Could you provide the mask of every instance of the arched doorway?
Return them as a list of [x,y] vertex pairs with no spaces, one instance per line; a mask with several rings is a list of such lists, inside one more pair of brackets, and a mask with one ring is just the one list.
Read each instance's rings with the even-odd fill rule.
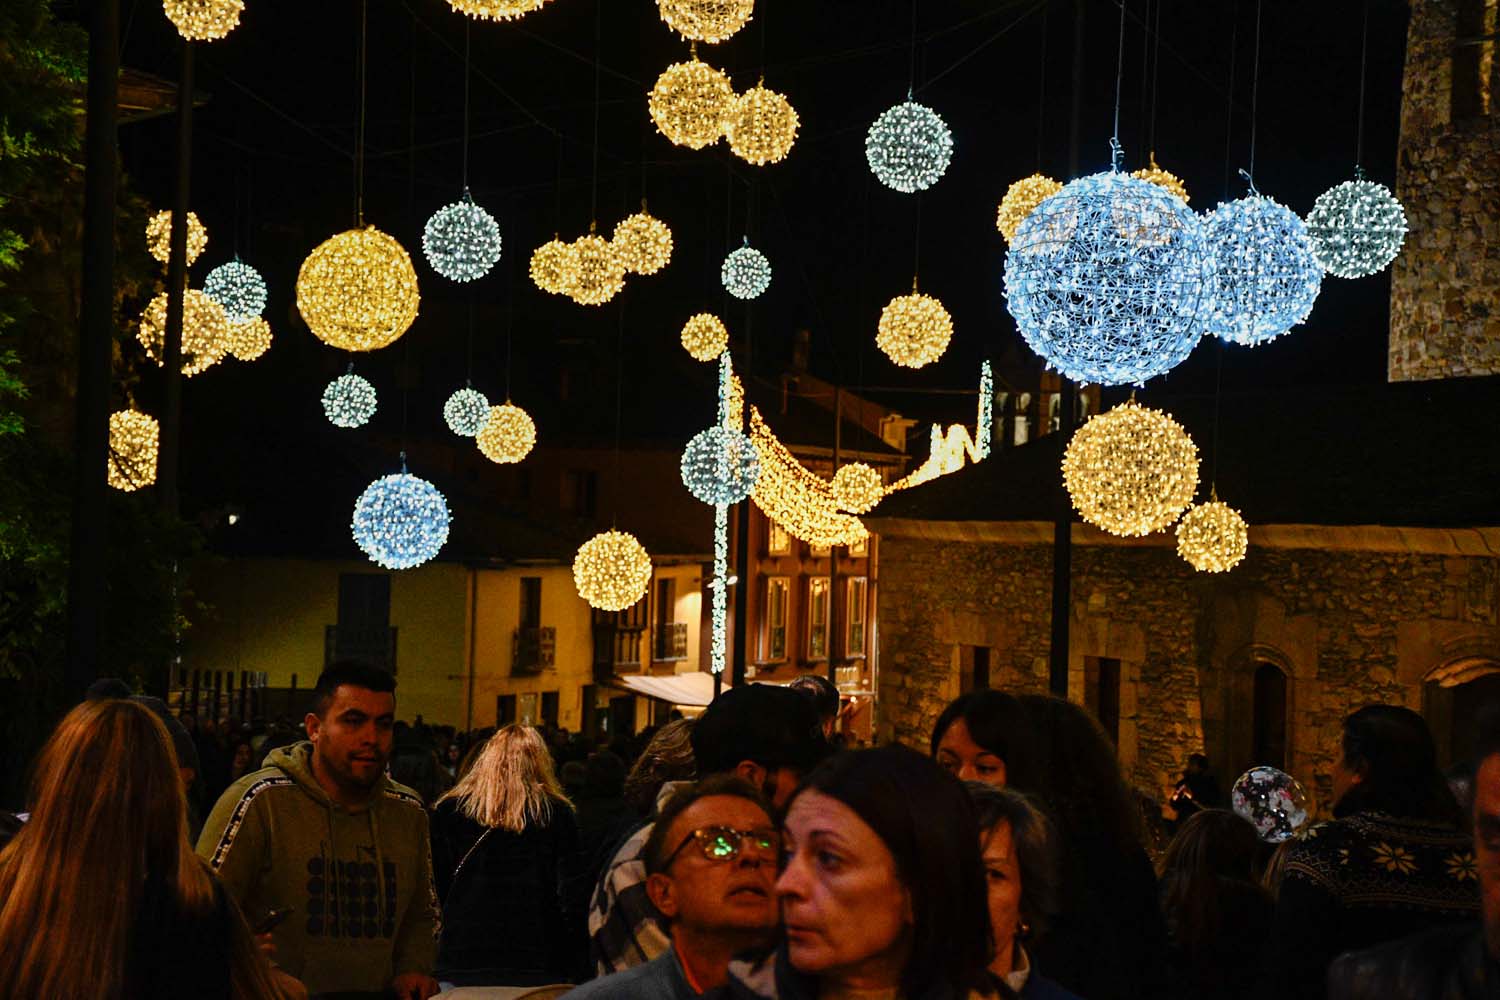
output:
[[1472,758],[1478,717],[1487,707],[1500,705],[1500,661],[1476,658],[1467,658],[1444,666],[1429,673],[1423,691],[1423,713],[1433,734],[1440,765],[1445,768],[1453,764],[1468,761]]
[[1285,769],[1287,765],[1287,676],[1278,665],[1267,662],[1256,663],[1253,680],[1252,759],[1253,765],[1265,765]]

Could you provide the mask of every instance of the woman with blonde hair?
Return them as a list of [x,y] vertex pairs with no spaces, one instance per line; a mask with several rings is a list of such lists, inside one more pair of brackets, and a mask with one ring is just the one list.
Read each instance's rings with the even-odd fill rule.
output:
[[460,986],[525,986],[570,981],[583,963],[585,897],[580,896],[578,830],[573,807],[559,784],[547,745],[535,728],[511,724],[494,733],[478,752],[470,769],[435,805],[431,826],[434,874],[443,910],[443,928],[436,973],[438,980]]

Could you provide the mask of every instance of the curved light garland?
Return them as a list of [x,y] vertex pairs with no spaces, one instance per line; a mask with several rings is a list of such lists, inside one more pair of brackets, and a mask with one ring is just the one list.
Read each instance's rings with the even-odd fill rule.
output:
[[733,152],[751,164],[764,165],[780,161],[788,155],[795,141],[800,118],[785,96],[758,85],[738,96],[724,117],[724,133]]
[[298,311],[314,335],[332,347],[354,352],[368,352],[388,346],[405,333],[417,315],[420,299],[416,274],[408,252],[392,237],[373,226],[338,233],[315,248],[302,263],[295,288]]
[[133,409],[114,412],[109,418],[109,449],[107,457],[107,482],[113,488],[129,492],[151,485],[156,480],[159,443],[159,426],[155,418]]
[[920,368],[940,358],[951,340],[953,329],[951,317],[938,299],[915,291],[915,282],[912,294],[895,297],[883,309],[879,320],[876,344],[894,363],[911,368]]
[[1283,335],[1307,318],[1320,290],[1323,271],[1316,258],[1306,226],[1297,215],[1267,196],[1255,194],[1218,206],[1204,221],[1205,240],[1211,259],[1203,324],[1207,332],[1241,345],[1254,346]]
[[1216,499],[1208,503],[1194,506],[1183,515],[1176,528],[1177,551],[1195,570],[1206,572],[1223,572],[1232,568],[1244,559],[1248,546],[1248,529],[1239,512]]
[[384,476],[370,484],[356,501],[351,522],[353,538],[361,550],[376,564],[388,569],[398,570],[416,567],[432,559],[448,538],[451,515],[444,495],[429,482],[405,472],[403,462],[403,473]]
[[831,483],[806,469],[776,437],[755,407],[750,406],[750,435],[759,456],[761,471],[751,495],[757,507],[790,534],[813,545],[821,546],[848,545],[860,542],[869,536],[868,530],[858,517],[837,511]]
[[1356,278],[1375,274],[1385,269],[1401,251],[1409,227],[1403,206],[1385,186],[1365,179],[1358,173],[1356,179],[1341,183],[1318,197],[1306,220],[1314,256],[1327,272],[1341,278]]
[[1020,225],[1046,198],[1063,190],[1061,182],[1037,173],[1010,184],[997,210],[996,226],[1007,242],[1013,241]]
[[243,0],[163,0],[164,12],[183,38],[195,41],[212,41],[226,37],[238,24],[240,16],[244,9]]
[[374,385],[359,375],[352,372],[352,363],[349,371],[330,382],[325,388],[321,400],[326,417],[335,426],[348,429],[361,427],[369,421],[377,409],[377,395]]
[[[189,377],[201,373],[224,359],[230,349],[230,327],[222,307],[199,290],[189,289],[184,292],[181,346],[182,374]],[[145,349],[148,356],[160,366],[164,364],[162,356],[165,340],[167,293],[161,293],[154,297],[144,312],[138,328],[137,340]]]
[[716,316],[710,313],[698,313],[689,318],[682,328],[680,339],[683,347],[694,359],[705,362],[715,360],[724,352],[728,345],[728,331],[722,321]]
[[480,451],[490,460],[500,464],[513,464],[522,461],[534,447],[536,439],[536,424],[525,410],[508,402],[491,408],[483,425],[476,434],[476,441]]
[[[169,263],[171,222],[172,211],[162,210],[153,215],[147,224],[146,235],[148,250],[153,258],[164,264]],[[208,240],[207,231],[195,213],[190,211],[187,217],[188,221],[186,245],[186,260],[189,265],[195,262],[206,247]]]
[[427,220],[423,235],[423,251],[435,271],[455,282],[466,282],[478,279],[488,272],[501,257],[502,241],[498,223],[491,214],[474,202],[466,187],[461,199],[438,210]]
[[670,260],[673,249],[673,238],[670,228],[662,221],[647,213],[643,207],[642,211],[627,217],[616,225],[611,242],[616,254],[627,272],[639,275],[657,274]]
[[268,290],[265,281],[256,269],[236,259],[219,266],[209,272],[204,281],[203,292],[222,306],[228,319],[232,323],[256,318],[262,315],[267,303]]
[[1168,413],[1143,407],[1132,400],[1092,418],[1074,434],[1066,449],[1062,467],[1065,485],[1072,502],[1085,521],[1109,533],[1126,537],[1143,536],[1165,528],[1178,518],[1191,502],[1198,483],[1198,455],[1196,446],[1186,432]]
[[229,353],[239,361],[252,361],[258,359],[270,348],[272,341],[272,331],[268,321],[261,317],[229,322]]
[[657,130],[674,144],[700,150],[713,144],[724,134],[726,118],[735,102],[734,91],[728,77],[720,71],[698,60],[695,54],[690,61],[671,65],[659,76],[648,95],[648,110]]
[[599,305],[609,301],[624,288],[625,268],[610,242],[592,233],[575,240],[573,247],[577,263],[575,280],[568,293],[573,302],[583,305]]
[[842,466],[835,474],[831,484],[832,497],[837,508],[855,514],[863,514],[874,508],[886,494],[886,487],[880,473],[868,464],[860,461]]
[[941,178],[950,164],[953,146],[952,131],[936,112],[922,104],[908,100],[886,110],[872,124],[866,136],[865,152],[870,169],[883,184],[898,191],[909,193],[926,190]]
[[686,39],[711,43],[724,41],[742,29],[751,18],[755,0],[657,0],[660,16],[666,24]]
[[749,246],[747,237],[743,246],[727,255],[721,267],[721,283],[728,293],[742,300],[754,300],[766,291],[772,279],[772,270],[769,260],[758,250]]
[[578,256],[573,246],[555,238],[540,246],[533,252],[530,262],[530,276],[534,284],[543,291],[552,294],[569,295],[578,280]]
[[512,20],[542,8],[550,0],[448,0],[450,7],[456,11],[480,20]]
[[461,436],[474,437],[482,430],[490,415],[490,404],[486,396],[470,385],[455,391],[445,402],[443,412],[445,422],[452,432]]
[[1132,177],[1155,184],[1182,200],[1185,204],[1190,201],[1188,193],[1182,180],[1156,163],[1153,152],[1150,158],[1148,167],[1133,172]]
[[580,596],[593,607],[608,611],[621,611],[632,606],[644,597],[649,587],[652,574],[651,558],[642,544],[630,533],[612,530],[598,534],[582,545],[576,555],[572,566],[576,589]]
[[727,428],[719,424],[701,431],[690,440],[681,457],[680,468],[682,481],[692,495],[702,502],[713,505],[737,504],[748,496],[760,474],[759,458],[754,443],[743,432]]

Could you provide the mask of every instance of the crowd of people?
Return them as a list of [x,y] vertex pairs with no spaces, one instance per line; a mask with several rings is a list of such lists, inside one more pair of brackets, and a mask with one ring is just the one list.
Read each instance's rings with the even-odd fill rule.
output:
[[729,688],[695,719],[675,719],[637,741],[592,748],[568,734],[518,724],[469,734],[396,722],[395,678],[369,666],[340,662],[320,676],[303,729],[248,734],[173,717],[164,704],[105,682],[62,720],[35,762],[29,813],[10,825],[0,860],[0,997],[378,998],[423,1000],[455,986],[568,987],[576,1000],[894,998],[907,1000],[1239,997],[1500,998],[1500,719],[1486,719],[1462,801],[1438,769],[1432,738],[1420,715],[1398,706],[1368,705],[1344,719],[1332,818],[1276,848],[1221,802],[1205,758],[1194,756],[1172,801],[1180,822],[1155,863],[1138,797],[1124,780],[1110,741],[1084,708],[1052,697],[981,691],[959,697],[937,718],[927,748],[841,749],[834,738],[838,693],[822,679]]

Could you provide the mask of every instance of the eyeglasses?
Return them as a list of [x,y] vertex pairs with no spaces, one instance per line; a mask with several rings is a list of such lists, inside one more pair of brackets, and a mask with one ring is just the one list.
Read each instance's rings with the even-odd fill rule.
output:
[[666,871],[681,852],[690,844],[696,842],[706,860],[714,862],[729,862],[735,860],[747,845],[763,857],[773,860],[779,856],[781,840],[780,834],[771,828],[743,831],[723,826],[711,826],[694,830],[674,849],[661,866],[662,872]]

